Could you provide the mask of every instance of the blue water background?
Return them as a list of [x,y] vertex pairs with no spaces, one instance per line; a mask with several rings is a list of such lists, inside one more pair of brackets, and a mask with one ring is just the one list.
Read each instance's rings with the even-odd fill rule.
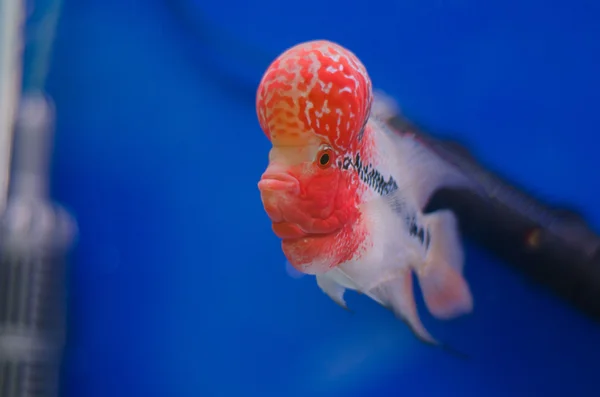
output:
[[[433,334],[472,356],[467,362],[417,342],[403,323],[362,295],[348,294],[353,314],[341,309],[322,294],[311,277],[293,279],[286,274],[283,255],[262,208],[256,184],[267,162],[268,143],[255,120],[253,93],[266,65],[261,57],[251,58],[214,28],[274,56],[297,42],[320,38],[334,40],[352,49],[365,63],[375,85],[393,95],[411,118],[435,129],[450,131],[485,163],[549,201],[576,206],[595,226],[600,226],[599,192],[600,55],[600,3],[589,0],[521,1],[431,0],[350,2],[338,0],[227,2],[136,0],[66,0],[47,88],[57,104],[58,124],[53,176],[53,195],[77,214],[81,233],[70,278],[70,322],[62,391],[64,397],[332,396],[600,396],[600,327],[478,248],[468,245],[466,271],[477,304],[473,315],[451,322],[436,321],[421,309],[424,322]],[[176,4],[186,3],[183,13],[173,11]]]

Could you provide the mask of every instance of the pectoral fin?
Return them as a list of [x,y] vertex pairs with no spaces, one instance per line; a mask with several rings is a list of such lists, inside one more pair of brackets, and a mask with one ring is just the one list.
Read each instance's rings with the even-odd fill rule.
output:
[[337,283],[326,274],[318,275],[316,277],[317,284],[322,291],[332,299],[332,300],[343,308],[349,310],[346,303],[344,299],[345,288]]
[[366,292],[367,295],[385,307],[393,311],[395,315],[404,321],[411,329],[416,336],[422,341],[430,344],[439,345],[438,341],[432,337],[423,325],[419,317],[413,291],[412,275],[411,270],[408,268],[398,273],[398,277],[393,279],[388,279],[377,286]]
[[417,274],[420,286],[423,292],[424,299],[431,314],[440,319],[450,319],[471,312],[473,308],[473,299],[468,284],[462,274],[464,258],[455,216],[450,210],[440,210],[425,216],[425,224],[430,233],[431,239],[425,259],[425,264],[417,269]]
[[[395,277],[389,277],[374,287],[363,292],[370,298],[381,305],[389,309],[410,328],[414,335],[422,342],[439,347],[452,354],[461,357],[467,357],[462,353],[455,350],[449,346],[436,340],[427,330],[422,323],[419,317],[413,289],[412,271],[409,267],[404,269],[400,269],[395,273]],[[345,287],[326,275],[317,276],[317,282],[320,288],[335,301],[343,307],[347,308],[343,296],[346,287]],[[346,277],[343,282],[349,281],[348,288],[360,292],[353,280],[340,269],[338,269],[338,274]]]

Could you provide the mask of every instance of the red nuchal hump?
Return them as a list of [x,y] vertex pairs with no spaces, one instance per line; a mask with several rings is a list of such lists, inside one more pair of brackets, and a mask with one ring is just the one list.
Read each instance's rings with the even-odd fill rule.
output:
[[372,98],[372,89],[370,79],[364,66],[354,54],[337,44],[327,41],[311,41],[294,46],[283,53],[270,65],[263,77],[258,89],[256,99],[256,109],[261,128],[274,145],[299,143],[318,136],[325,137],[332,145],[346,149],[356,137],[369,114]]

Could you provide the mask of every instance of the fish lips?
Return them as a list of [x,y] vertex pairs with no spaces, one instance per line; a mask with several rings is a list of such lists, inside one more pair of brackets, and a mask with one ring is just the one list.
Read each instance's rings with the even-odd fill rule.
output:
[[258,188],[262,195],[278,195],[282,194],[297,195],[300,193],[300,184],[298,179],[289,174],[281,172],[283,173],[264,173],[258,184]]
[[289,174],[281,172],[282,173],[265,173],[257,184],[260,191],[264,209],[272,222],[272,229],[276,236],[284,240],[292,240],[312,236],[316,236],[329,233],[318,233],[310,232],[301,226],[299,220],[305,217],[305,214],[296,213],[292,216],[291,212],[298,211],[298,207],[295,203],[300,194],[300,183],[295,177]]
[[281,172],[275,173],[264,173],[257,185],[259,189],[263,206],[269,217],[275,223],[279,223],[284,221],[283,211],[281,209],[282,206],[289,206],[300,193],[300,183],[296,178],[286,173]]

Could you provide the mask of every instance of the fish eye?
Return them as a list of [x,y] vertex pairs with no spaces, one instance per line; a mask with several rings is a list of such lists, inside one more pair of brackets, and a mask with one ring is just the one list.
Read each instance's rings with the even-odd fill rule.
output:
[[324,169],[330,167],[333,162],[333,152],[331,148],[327,147],[327,148],[322,149],[318,152],[317,157],[317,163],[319,167]]

